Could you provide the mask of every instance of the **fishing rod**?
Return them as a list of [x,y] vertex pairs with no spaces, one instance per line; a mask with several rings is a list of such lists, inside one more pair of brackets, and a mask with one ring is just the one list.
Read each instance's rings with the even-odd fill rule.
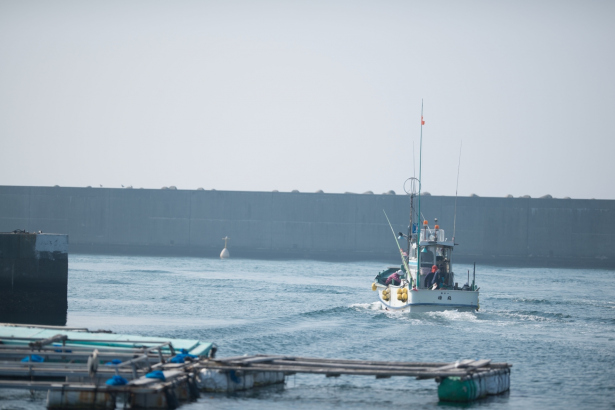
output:
[[403,265],[404,266],[406,270],[407,276],[410,280],[411,281],[411,274],[406,260],[402,249],[398,242],[397,237],[390,221],[386,213],[383,208],[383,211],[388,222],[391,230],[393,234],[394,238],[399,250]]
[[414,140],[413,142],[413,175],[414,179],[416,177],[416,173],[415,158],[415,153]]

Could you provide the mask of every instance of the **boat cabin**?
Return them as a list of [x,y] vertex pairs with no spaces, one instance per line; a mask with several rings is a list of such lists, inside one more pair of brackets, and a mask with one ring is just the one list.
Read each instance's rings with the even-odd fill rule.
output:
[[[413,252],[410,256],[410,260],[415,262],[410,266],[416,266],[420,258],[420,269],[419,288],[427,288],[430,284],[426,282],[431,272],[434,265],[439,269],[443,279],[443,286],[448,287],[453,285],[453,280],[451,260],[454,243],[446,238],[444,230],[439,227],[437,219],[433,229],[429,228],[427,220],[425,221],[419,235],[419,247],[414,242],[412,248]],[[411,268],[413,279],[416,279],[416,270]],[[421,252],[419,256],[417,251]]]

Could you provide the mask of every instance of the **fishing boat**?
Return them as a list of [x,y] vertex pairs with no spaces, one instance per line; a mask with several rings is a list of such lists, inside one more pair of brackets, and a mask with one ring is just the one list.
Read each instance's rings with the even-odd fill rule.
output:
[[377,291],[380,304],[383,309],[416,312],[424,312],[449,310],[470,311],[479,310],[479,289],[475,283],[475,270],[471,283],[468,276],[468,282],[460,286],[453,270],[452,259],[455,242],[446,238],[444,229],[440,228],[436,221],[432,228],[428,225],[428,221],[424,220],[422,228],[417,232],[417,225],[412,223],[410,235],[402,235],[408,238],[409,251],[401,252],[403,260],[401,267],[391,267],[377,274],[371,289]]
[[[454,231],[451,240],[446,236],[445,230],[440,228],[437,218],[431,228],[428,221],[421,216],[421,165],[419,165],[419,178],[409,178],[404,185],[404,189],[410,196],[410,222],[407,235],[400,232],[397,236],[385,211],[385,216],[391,229],[402,260],[400,267],[391,267],[377,274],[372,285],[372,290],[376,291],[382,308],[395,311],[425,312],[451,310],[474,311],[479,309],[479,290],[475,282],[475,265],[471,284],[469,276],[465,284],[459,286],[458,278],[464,279],[461,275],[456,276],[453,268],[452,259],[455,244]],[[398,240],[403,238],[407,239],[407,250],[403,251]],[[421,152],[422,148],[423,111],[421,108]],[[415,197],[418,197],[418,212],[415,212]],[[455,210],[454,227],[456,220],[456,205]]]

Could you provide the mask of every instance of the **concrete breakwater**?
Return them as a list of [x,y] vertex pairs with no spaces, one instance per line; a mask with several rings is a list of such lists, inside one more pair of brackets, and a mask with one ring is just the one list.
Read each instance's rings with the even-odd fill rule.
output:
[[[382,211],[386,210],[396,231],[407,232],[409,200],[407,195],[385,195],[177,190],[37,187],[0,186],[0,232],[18,229],[69,234],[72,252],[171,255],[218,256],[223,246],[222,238],[228,235],[231,257],[291,258],[309,258],[329,260],[377,260],[396,264],[399,254]],[[458,197],[457,206],[456,242],[460,245],[455,251],[456,261],[501,264],[606,267],[615,267],[615,201],[575,199]],[[436,216],[449,239],[453,236],[454,197],[423,196],[422,213],[432,223]]]

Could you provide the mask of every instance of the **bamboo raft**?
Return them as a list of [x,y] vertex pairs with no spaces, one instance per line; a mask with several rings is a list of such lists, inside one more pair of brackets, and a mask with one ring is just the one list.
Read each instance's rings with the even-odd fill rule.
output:
[[463,360],[456,363],[406,362],[352,360],[312,358],[288,356],[267,355],[254,355],[210,360],[205,364],[208,369],[244,371],[270,371],[283,372],[287,375],[301,373],[323,374],[328,377],[338,377],[342,375],[350,375],[373,376],[377,378],[389,378],[393,376],[405,376],[423,379],[450,377],[458,377],[465,378],[475,373],[486,372],[495,369],[509,369],[511,365],[504,363],[491,363],[491,360]]
[[[183,402],[197,400],[201,391],[227,392],[284,382],[285,376],[299,373],[320,374],[330,378],[346,375],[386,378],[402,376],[420,379],[434,379],[439,383],[438,394],[441,400],[458,401],[469,401],[491,394],[499,394],[509,389],[511,364],[493,363],[489,360],[463,360],[455,363],[349,360],[271,355],[260,355],[214,358],[215,350],[204,356],[197,356],[174,348],[173,341],[149,343],[125,340],[115,341],[111,333],[105,341],[105,345],[85,345],[94,339],[76,339],[60,334],[44,339],[0,338],[0,388],[47,391],[47,408],[52,409],[78,409],[82,408],[113,409],[120,403],[135,409],[175,409]],[[123,385],[109,384],[116,379],[124,381]]]

